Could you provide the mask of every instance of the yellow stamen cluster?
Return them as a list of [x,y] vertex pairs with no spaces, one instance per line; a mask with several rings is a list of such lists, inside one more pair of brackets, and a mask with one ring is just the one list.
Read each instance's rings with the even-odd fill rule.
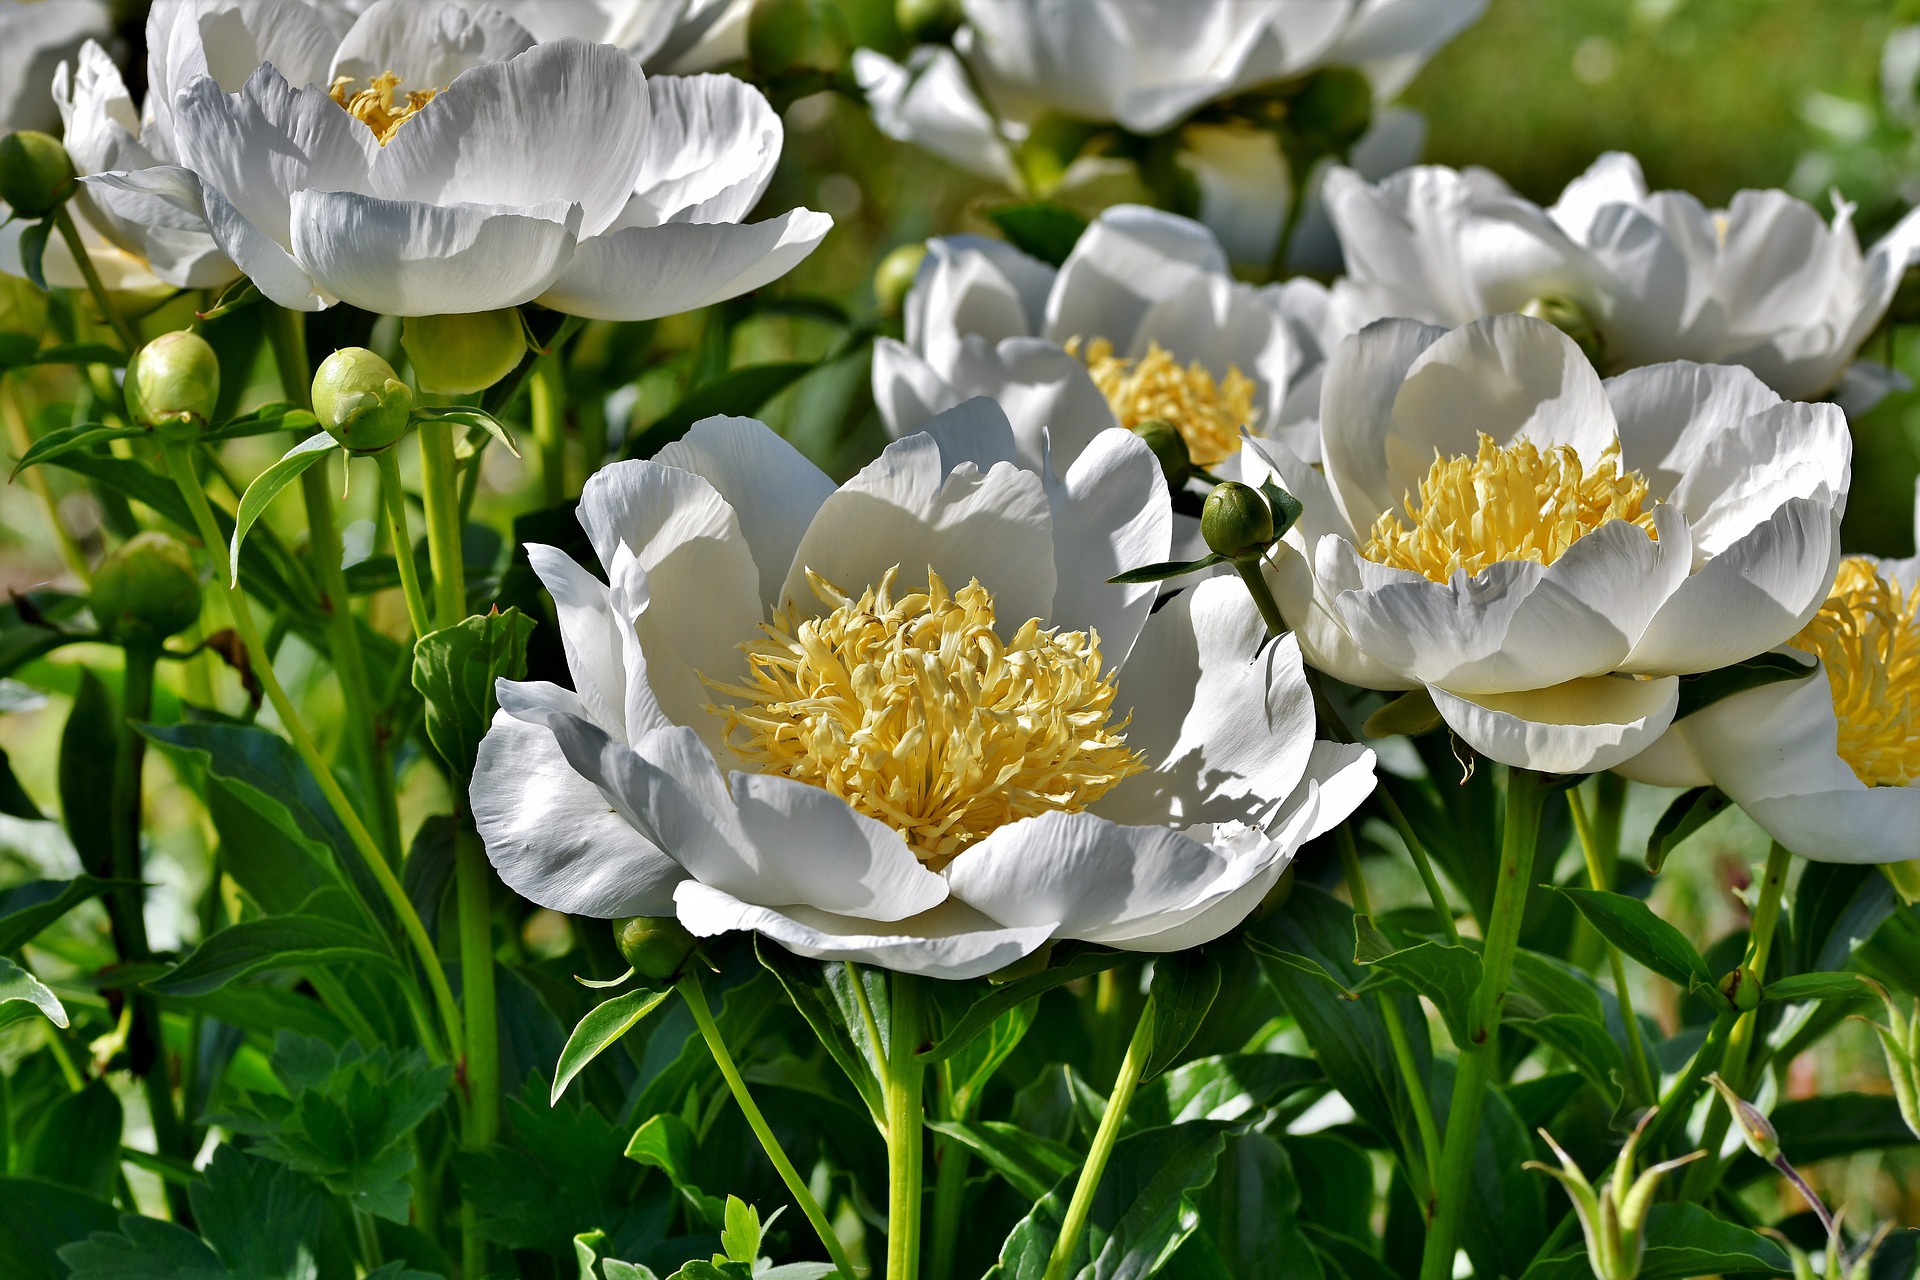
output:
[[1406,519],[1389,510],[1378,518],[1362,554],[1379,563],[1415,571],[1437,582],[1447,582],[1456,570],[1471,575],[1501,561],[1527,560],[1550,565],[1583,536],[1614,520],[1629,520],[1655,538],[1647,480],[1636,471],[1622,471],[1616,441],[1589,470],[1566,444],[1543,450],[1524,439],[1502,447],[1482,432],[1475,456],[1436,457],[1418,492],[1405,498]]
[[1841,563],[1832,591],[1821,610],[1790,643],[1820,658],[1826,672],[1839,726],[1838,753],[1866,785],[1907,786],[1920,778],[1920,600],[1920,593],[1911,593],[1878,573],[1872,560],[1852,556]]
[[1107,725],[1116,687],[1103,670],[1097,635],[1044,629],[1030,619],[1007,641],[996,632],[992,595],[975,580],[955,594],[931,571],[925,591],[898,591],[896,566],[855,599],[809,570],[811,589],[831,611],[812,617],[793,605],[775,611],[761,638],[742,645],[749,672],[739,684],[706,681],[716,696],[734,700],[709,709],[724,719],[730,743],[751,767],[826,788],[860,811],[900,830],[919,858],[937,867],[1004,824],[1049,811],[1078,811],[1145,765],[1124,743],[1124,725]]
[[1242,426],[1252,422],[1257,384],[1232,364],[1219,382],[1198,360],[1183,367],[1172,354],[1153,341],[1146,355],[1136,360],[1116,357],[1111,341],[1097,337],[1084,347],[1078,337],[1070,340],[1065,350],[1086,362],[1090,376],[1122,426],[1131,429],[1153,418],[1169,422],[1180,432],[1196,465],[1207,468],[1234,454],[1240,447]]
[[403,102],[396,102],[394,95],[402,81],[393,71],[388,70],[373,78],[368,87],[355,92],[353,78],[345,76],[336,77],[329,88],[329,96],[373,132],[380,145],[386,145],[402,125],[427,105],[438,93],[437,89],[407,90]]

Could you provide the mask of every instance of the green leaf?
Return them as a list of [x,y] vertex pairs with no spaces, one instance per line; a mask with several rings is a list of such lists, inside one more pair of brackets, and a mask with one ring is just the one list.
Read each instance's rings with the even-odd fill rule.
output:
[[[1365,915],[1354,916],[1356,939],[1354,960],[1430,999],[1441,1013],[1456,1044],[1468,1043],[1468,1006],[1482,976],[1479,956],[1466,947],[1426,941],[1404,949],[1396,949]],[[1382,984],[1378,978],[1372,978],[1360,988],[1368,989]]]
[[[756,936],[755,948],[762,965],[774,974],[796,1008],[860,1095],[877,1125],[884,1125],[884,1106],[877,1069],[887,1029],[884,975],[869,976],[861,967],[802,958]],[[866,1019],[857,999],[863,992],[882,1043],[876,1043],[865,1026]],[[983,1031],[992,1023],[988,1019],[978,1030]],[[854,984],[862,984],[857,994]]]
[[1225,1121],[1251,1119],[1300,1090],[1325,1085],[1326,1077],[1313,1059],[1285,1054],[1261,1052],[1204,1057],[1180,1065],[1157,1079],[1141,1086],[1128,1113],[1128,1120],[1141,1128],[1199,1120]]
[[1237,1280],[1320,1280],[1321,1273],[1299,1222],[1302,1195],[1294,1164],[1285,1147],[1270,1134],[1252,1133],[1229,1140],[1219,1166],[1218,1176],[1194,1198],[1204,1230],[1217,1251],[1227,1273]]
[[522,456],[515,440],[504,424],[487,411],[473,406],[454,406],[440,408],[426,407],[416,408],[413,413],[416,418],[447,422],[483,430],[506,447],[516,459]]
[[112,867],[114,837],[109,806],[102,801],[113,793],[115,761],[122,720],[114,699],[91,669],[83,667],[61,738],[57,772],[57,789],[66,830],[83,867],[93,874],[104,876]]
[[29,223],[21,233],[18,243],[18,251],[24,274],[39,290],[48,291],[49,287],[44,276],[43,259],[53,226],[52,218],[44,218],[37,221]]
[[289,402],[282,401],[262,405],[203,433],[200,440],[209,442],[249,437],[281,431],[310,431],[319,428],[318,420],[312,413]]
[[0,956],[0,1006],[14,1002],[25,1002],[34,1005],[58,1027],[65,1028],[70,1024],[67,1015],[57,996],[29,972],[4,956]]
[[161,995],[196,996],[215,991],[231,982],[263,969],[298,969],[310,965],[357,963],[393,968],[393,958],[377,939],[358,926],[341,919],[353,910],[346,894],[336,887],[319,890],[294,914],[270,916],[233,924],[210,935],[168,973],[146,985]]
[[143,428],[114,427],[99,423],[87,422],[48,431],[37,439],[17,460],[10,474],[10,479],[18,476],[21,471],[71,452],[113,440],[138,438],[148,434]]
[[670,989],[650,990],[642,988],[616,996],[598,1005],[584,1017],[574,1029],[561,1053],[550,1095],[550,1105],[557,1104],[567,1087],[585,1066],[629,1031],[662,1004],[670,993]]
[[95,1079],[80,1091],[65,1094],[41,1112],[15,1157],[14,1171],[68,1185],[103,1200],[112,1198],[118,1185],[119,1157],[123,1120],[121,1104],[105,1080]]
[[738,1197],[730,1194],[726,1199],[721,1240],[722,1249],[728,1260],[745,1264],[750,1268],[758,1259],[763,1228],[757,1210]]
[[1712,671],[1680,677],[1677,706],[1674,715],[1676,722],[1725,698],[1744,691],[1783,681],[1807,678],[1820,669],[1819,664],[1795,654],[1770,651]]
[[507,1100],[505,1137],[486,1150],[460,1153],[453,1158],[462,1202],[473,1211],[477,1230],[489,1241],[513,1249],[537,1249],[561,1256],[576,1248],[569,1235],[590,1223],[619,1240],[656,1238],[672,1205],[666,1196],[643,1199],[637,1193],[648,1172],[624,1157],[629,1134],[592,1106],[565,1101],[550,1107],[546,1081],[535,1073],[516,1097]]
[[235,583],[240,583],[241,549],[248,532],[278,494],[313,465],[323,462],[330,453],[340,446],[329,434],[317,433],[292,448],[278,460],[263,470],[248,485],[239,504],[230,541],[230,569]]
[[74,1280],[236,1280],[213,1251],[192,1232],[172,1222],[132,1215],[120,1217],[117,1233],[93,1233],[87,1239],[59,1248],[59,1256],[70,1268]]
[[1177,1059],[1194,1037],[1219,992],[1221,980],[1220,964],[1201,950],[1165,954],[1156,959],[1150,989],[1154,1017],[1149,1032],[1149,1048],[1141,1077],[1142,1082],[1154,1079]]
[[[0,814],[28,821],[42,821],[47,820],[18,781],[11,767],[10,761],[4,751],[0,751]],[[0,905],[0,917],[5,914],[5,907]],[[0,944],[0,951],[10,949]]]
[[1109,584],[1130,585],[1163,581],[1212,567],[1225,561],[1226,557],[1213,553],[1195,560],[1158,562],[1123,572],[1108,579]]
[[0,677],[8,676],[29,662],[70,641],[72,637],[59,625],[76,618],[88,603],[84,596],[47,590],[17,593],[0,604]]
[[652,1116],[639,1127],[625,1149],[625,1157],[640,1164],[661,1170],[687,1202],[698,1220],[710,1227],[718,1227],[724,1219],[725,1205],[720,1199],[701,1190],[693,1180],[691,1171],[696,1142],[693,1132],[679,1116],[667,1113]]
[[[1164,1265],[1198,1224],[1187,1206],[1188,1194],[1212,1180],[1231,1126],[1213,1122],[1197,1122],[1142,1132],[1117,1142],[1093,1200],[1086,1228],[1066,1273],[1076,1280],[1116,1280],[1120,1277],[1151,1276]],[[1038,1280],[1043,1276],[1079,1173],[1077,1169],[1062,1178],[1010,1233],[987,1280]]]
[[960,1020],[944,1030],[935,1043],[919,1055],[925,1060],[934,1063],[957,1053],[975,1037],[986,1032],[1003,1013],[1068,982],[1122,966],[1141,962],[1138,954],[1097,947],[1062,944],[1055,947],[1048,969],[1009,982],[988,986]]
[[1304,506],[1299,499],[1284,489],[1271,476],[1260,484],[1259,491],[1267,502],[1273,519],[1274,537],[1278,539],[1291,529],[1298,521],[1304,512]]
[[0,953],[12,953],[37,936],[55,921],[82,903],[127,883],[83,874],[67,881],[45,880],[30,881],[0,890]]
[[25,362],[34,365],[104,365],[117,368],[127,364],[127,355],[117,348],[97,343],[72,342],[56,344],[39,349]]
[[998,1121],[982,1121],[970,1124],[929,1120],[928,1127],[963,1144],[1001,1177],[1024,1199],[1039,1201],[1057,1184],[1084,1164],[1084,1157],[1066,1144],[1031,1132],[1015,1124]]
[[1066,206],[1049,201],[1040,200],[999,205],[986,210],[986,215],[1016,248],[1054,267],[1064,263],[1089,224],[1085,216]]
[[[1024,1039],[1033,1022],[1037,1007],[1033,1001],[1010,1008],[993,1022],[985,1034],[975,1039],[936,1068],[945,1072],[952,1117],[963,1120],[969,1117],[986,1085]],[[939,1004],[951,991],[971,1005],[971,993],[963,983],[941,983],[933,988],[935,1001]]]
[[420,637],[413,652],[412,685],[424,698],[427,735],[438,752],[462,782],[472,775],[481,738],[485,735],[495,708],[495,682],[497,678],[518,679],[526,672],[526,643],[534,628],[534,621],[513,607],[505,611],[472,616],[457,624]]
[[196,314],[197,319],[203,321],[218,319],[236,310],[258,301],[262,296],[250,277],[243,278],[225,287],[210,309]]
[[682,437],[695,423],[715,415],[752,416],[772,398],[817,367],[808,361],[788,361],[748,365],[722,373],[695,389],[653,424],[629,437],[621,452],[623,458],[650,458],[666,445]]
[[1791,1002],[1860,999],[1873,997],[1877,992],[1868,979],[1857,973],[1845,972],[1816,972],[1793,975],[1765,983],[1762,989],[1762,1002]]
[[1658,874],[1670,854],[1700,828],[1731,806],[1732,800],[1716,787],[1704,786],[1687,791],[1675,798],[1655,824],[1648,841],[1645,859],[1648,871]]
[[1568,897],[1598,932],[1641,965],[1686,989],[1701,983],[1713,989],[1715,980],[1704,959],[1679,930],[1656,915],[1644,901],[1626,895],[1596,890],[1560,887],[1556,890]]
[[[1661,1203],[1651,1208],[1644,1233],[1645,1249],[1637,1280],[1684,1280],[1689,1277],[1746,1273],[1791,1274],[1791,1262],[1779,1245],[1754,1231],[1723,1221],[1696,1203]],[[1584,1244],[1577,1242],[1543,1259],[1535,1259],[1526,1269],[1521,1280],[1590,1280],[1592,1272]]]
[[[57,1253],[61,1246],[85,1239],[92,1232],[111,1232],[117,1220],[111,1205],[64,1186],[34,1178],[0,1176],[0,1274],[11,1280],[70,1280],[70,1267]],[[107,1280],[97,1276],[82,1280]]]

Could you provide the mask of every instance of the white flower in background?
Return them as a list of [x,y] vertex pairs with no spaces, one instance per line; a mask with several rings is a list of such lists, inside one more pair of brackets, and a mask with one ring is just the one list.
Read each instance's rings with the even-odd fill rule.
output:
[[1665,737],[1621,771],[1637,779],[1668,786],[1717,785],[1785,848],[1806,858],[1839,862],[1893,862],[1920,858],[1920,710],[1920,557],[1894,561],[1853,555],[1843,559],[1821,610],[1787,645],[1817,665],[1810,678],[1773,683],[1733,694],[1675,723]]
[[490,310],[534,300],[592,318],[638,319],[689,310],[764,285],[804,258],[832,225],[827,216],[798,209],[763,223],[741,225],[770,179],[783,140],[779,120],[752,87],[725,76],[646,77],[634,55],[564,38],[544,44],[498,9],[379,0],[357,16],[290,3],[260,7],[205,0],[155,15],[154,85],[140,139],[150,155],[88,177],[87,192],[108,213],[151,232],[206,228],[223,252],[276,303],[310,311],[341,301],[398,316]]
[[1258,288],[1233,280],[1219,242],[1199,223],[1144,207],[1119,205],[1092,222],[1058,271],[1002,241],[964,235],[932,241],[904,305],[905,341],[878,340],[873,363],[874,397],[887,427],[895,437],[920,429],[932,416],[979,394],[997,400],[1012,422],[1021,463],[1038,471],[1049,453],[1055,466],[1069,466],[1102,431],[1158,417],[1180,430],[1197,464],[1236,476],[1241,430],[1267,436],[1307,422],[1316,411],[1325,290],[1309,280]]
[[591,43],[614,44],[636,55],[652,74],[689,74],[712,70],[745,59],[747,22],[752,7],[751,0],[556,0],[504,0],[499,6],[541,41],[572,37]]
[[1652,744],[1673,721],[1681,675],[1717,669],[1773,648],[1806,625],[1832,583],[1852,454],[1845,419],[1837,406],[1784,401],[1743,368],[1673,362],[1600,380],[1574,342],[1545,321],[1503,314],[1449,332],[1407,320],[1378,321],[1336,348],[1325,371],[1321,423],[1324,473],[1276,442],[1255,442],[1306,509],[1270,573],[1285,618],[1297,629],[1309,662],[1348,682],[1381,690],[1425,687],[1454,733],[1491,759],[1547,772],[1580,773],[1610,768]]
[[57,67],[88,41],[109,41],[114,27],[108,5],[102,0],[0,0],[0,133],[29,129],[55,133],[61,120],[49,90]]
[[579,511],[608,579],[604,583],[549,547],[529,551],[554,600],[575,688],[507,681],[471,787],[472,808],[492,861],[509,887],[552,909],[599,917],[675,914],[696,935],[753,929],[799,953],[951,978],[989,974],[1057,936],[1152,952],[1193,946],[1238,925],[1276,882],[1301,844],[1349,815],[1374,785],[1371,752],[1314,740],[1314,711],[1295,640],[1271,641],[1240,583],[1208,580],[1154,612],[1155,588],[1108,585],[1118,570],[1166,557],[1171,524],[1168,496],[1147,446],[1119,429],[1097,438],[1060,480],[1014,464],[1014,434],[992,403],[977,399],[932,421],[839,487],[765,426],[747,419],[709,419],[651,461],[618,463],[589,480]]
[[[949,46],[920,46],[903,66],[869,48],[856,51],[853,70],[882,131],[1019,190],[1027,185],[1017,153],[1039,122],[1051,116],[1149,137],[1181,129],[1179,160],[1198,186],[1201,217],[1220,234],[1236,261],[1265,263],[1272,254],[1296,181],[1272,131],[1243,122],[1192,117],[1221,100],[1286,86],[1323,67],[1351,67],[1364,73],[1381,101],[1400,91],[1431,53],[1479,16],[1485,0],[1190,0],[1175,5],[1149,0],[961,0],[966,19]],[[1383,111],[1354,158],[1367,171],[1388,172],[1417,157],[1425,129],[1412,112]]]
[[[1547,299],[1565,299],[1582,310],[1598,338],[1601,362],[1609,373],[1675,358],[1749,367],[1784,397],[1814,400],[1833,389],[1888,306],[1920,239],[1920,214],[1911,215],[1863,256],[1850,223],[1851,206],[1839,200],[1830,225],[1812,207],[1780,191],[1740,191],[1726,211],[1711,211],[1685,192],[1649,192],[1636,160],[1610,152],[1566,188],[1550,209],[1533,205],[1484,169],[1413,168],[1376,184],[1338,168],[1326,178],[1325,203],[1345,250],[1346,276],[1334,286],[1334,318],[1342,333],[1387,316],[1452,326]],[[1885,390],[1884,374],[1861,385],[1853,407]]]

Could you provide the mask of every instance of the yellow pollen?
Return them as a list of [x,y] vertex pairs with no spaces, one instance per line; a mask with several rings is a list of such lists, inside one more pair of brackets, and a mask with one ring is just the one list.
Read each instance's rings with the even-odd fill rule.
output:
[[373,78],[367,87],[354,93],[352,77],[336,77],[329,88],[329,96],[355,118],[368,126],[382,147],[389,142],[401,126],[427,105],[440,91],[433,89],[406,91],[404,102],[396,103],[394,95],[402,79],[389,69]]
[[1392,511],[1380,514],[1362,554],[1378,563],[1419,572],[1435,582],[1447,582],[1460,569],[1472,575],[1500,561],[1527,560],[1550,565],[1580,538],[1614,520],[1630,520],[1656,539],[1647,480],[1637,472],[1619,468],[1619,442],[1610,445],[1591,469],[1585,468],[1573,448],[1564,444],[1544,450],[1524,440],[1503,447],[1481,432],[1476,456],[1436,457],[1417,494],[1405,497],[1406,521]]
[[1820,659],[1828,679],[1839,729],[1838,753],[1866,785],[1907,786],[1920,778],[1920,622],[1916,618],[1920,597],[1879,574],[1872,560],[1851,556],[1841,562],[1832,591],[1819,612],[1790,643]]
[[1011,821],[1051,811],[1078,811],[1146,765],[1124,745],[1124,725],[1107,724],[1116,688],[1103,671],[1097,634],[1044,629],[1030,619],[1005,641],[995,629],[993,597],[976,579],[955,594],[931,571],[925,591],[899,591],[897,565],[855,599],[808,570],[811,589],[831,611],[816,618],[791,605],[775,611],[761,638],[742,644],[749,672],[738,684],[702,679],[727,705],[712,705],[738,755],[756,769],[826,788],[861,812],[899,829],[918,857],[938,868],[972,843]]
[[1182,367],[1172,354],[1152,341],[1146,355],[1138,360],[1116,357],[1110,340],[1096,337],[1084,347],[1077,336],[1065,345],[1069,354],[1085,360],[1091,377],[1122,426],[1131,429],[1153,418],[1169,422],[1180,432],[1196,465],[1208,468],[1234,454],[1241,447],[1240,429],[1252,421],[1257,384],[1232,364],[1219,382],[1198,360]]

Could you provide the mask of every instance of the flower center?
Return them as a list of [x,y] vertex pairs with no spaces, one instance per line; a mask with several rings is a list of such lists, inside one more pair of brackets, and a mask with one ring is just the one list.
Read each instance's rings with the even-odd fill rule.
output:
[[1842,561],[1832,591],[1819,612],[1789,643],[1819,658],[1827,674],[1839,728],[1838,753],[1866,785],[1906,786],[1920,778],[1920,619],[1920,593],[1909,594],[1899,584],[1880,575],[1871,559],[1850,557]]
[[859,811],[899,829],[919,858],[937,867],[1006,823],[1051,811],[1078,811],[1146,765],[1124,745],[1124,727],[1107,724],[1116,687],[1103,672],[1097,634],[1043,629],[1030,619],[1007,641],[996,632],[992,595],[976,579],[955,594],[931,571],[925,591],[898,591],[898,565],[855,599],[808,570],[810,587],[831,612],[813,618],[792,607],[776,609],[761,638],[742,645],[749,672],[739,684],[705,682],[730,705],[714,706],[738,755],[761,771],[824,787]]
[[1069,354],[1084,360],[1093,381],[1107,401],[1120,425],[1129,429],[1154,418],[1171,423],[1180,433],[1196,466],[1209,467],[1229,457],[1241,447],[1240,429],[1252,421],[1257,384],[1232,364],[1219,382],[1197,360],[1183,367],[1172,354],[1153,341],[1145,356],[1136,360],[1116,357],[1110,340],[1096,337],[1084,346],[1076,336],[1065,345]]
[[1502,561],[1527,560],[1550,565],[1583,536],[1614,520],[1629,520],[1655,538],[1648,483],[1638,472],[1621,470],[1617,440],[1589,470],[1569,445],[1541,449],[1525,440],[1501,447],[1482,432],[1475,456],[1436,457],[1417,494],[1405,498],[1406,518],[1387,511],[1378,518],[1362,554],[1378,563],[1414,571],[1443,584],[1458,570],[1473,574]]
[[367,87],[356,92],[352,90],[354,79],[346,76],[337,77],[330,86],[329,96],[352,116],[366,125],[383,147],[389,142],[401,126],[427,105],[439,93],[437,89],[407,90],[403,102],[396,102],[394,96],[401,83],[401,78],[389,69],[373,78]]

